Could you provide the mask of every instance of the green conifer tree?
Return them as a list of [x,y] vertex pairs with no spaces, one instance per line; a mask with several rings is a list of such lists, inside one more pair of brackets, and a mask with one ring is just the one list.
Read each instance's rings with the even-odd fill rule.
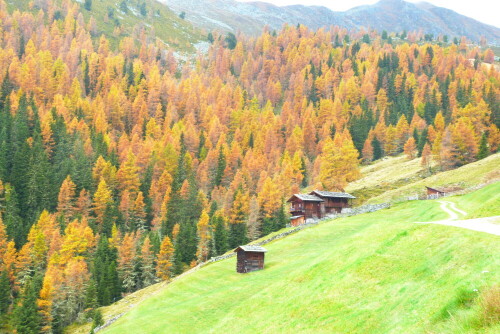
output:
[[487,134],[485,131],[482,135],[479,146],[479,149],[477,157],[478,160],[486,158],[489,154],[489,151],[487,139]]
[[117,267],[117,252],[115,248],[109,245],[109,243],[106,237],[101,237],[99,241],[97,249],[94,258],[92,270],[92,277],[96,285],[98,304],[102,306],[108,305],[121,298],[121,283],[118,276]]
[[224,218],[219,216],[214,216],[212,220],[213,220],[212,226],[214,226],[213,240],[214,242],[214,255],[218,256],[224,254],[228,249],[228,240],[227,232],[224,221]]
[[245,245],[248,241],[247,237],[246,224],[242,223],[239,223],[235,224],[230,224],[229,237],[229,244],[230,248],[235,248],[241,245]]
[[21,334],[29,334],[38,333],[40,329],[40,325],[41,321],[37,304],[37,300],[42,282],[42,277],[38,274],[28,283],[23,294],[20,298],[20,302],[16,306],[13,317],[14,326],[17,332]]
[[0,279],[0,316],[6,314],[8,311],[11,301],[11,293],[12,293],[10,284],[8,276],[6,271],[5,270],[1,272]]
[[214,178],[214,183],[213,181],[214,186],[220,186],[224,175],[224,171],[226,167],[226,158],[223,151],[222,147],[221,145],[219,152],[218,160]]
[[419,137],[417,148],[418,152],[418,157],[420,157],[422,156],[422,152],[426,143],[427,143],[428,138],[428,132],[427,128],[425,128]]
[[377,160],[381,158],[383,156],[383,152],[380,143],[376,137],[374,137],[372,141],[373,153],[373,160]]

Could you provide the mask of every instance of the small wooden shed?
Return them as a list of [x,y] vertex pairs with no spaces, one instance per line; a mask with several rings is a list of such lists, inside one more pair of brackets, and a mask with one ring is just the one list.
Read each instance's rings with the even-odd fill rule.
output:
[[264,256],[267,251],[266,249],[260,246],[250,245],[246,245],[244,246],[240,246],[233,251],[237,253],[237,262],[236,269],[238,273],[246,273],[263,269],[264,267]]
[[429,187],[426,186],[427,192],[427,196],[430,197],[436,198],[441,197],[445,195],[445,191]]
[[305,217],[302,215],[298,215],[296,216],[292,216],[290,219],[290,225],[293,226],[297,226],[301,225],[305,223]]

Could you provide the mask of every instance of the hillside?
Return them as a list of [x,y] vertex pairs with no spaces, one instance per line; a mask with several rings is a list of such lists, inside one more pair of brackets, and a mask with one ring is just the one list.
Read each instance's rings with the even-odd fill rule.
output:
[[[285,332],[299,331],[312,332],[391,333],[411,332],[415,333],[434,332],[445,333],[470,332],[493,333],[500,329],[500,324],[485,327],[481,320],[480,297],[490,286],[500,283],[500,274],[496,269],[500,264],[500,244],[496,236],[446,226],[413,224],[417,221],[431,221],[447,218],[435,200],[399,204],[390,209],[364,215],[323,223],[267,245],[266,270],[245,275],[235,273],[235,258],[211,264],[168,285],[149,293],[149,297],[136,306],[133,298],[121,303],[131,310],[102,333],[122,333],[126,331],[141,333],[178,332]],[[496,207],[496,214],[500,214],[500,183],[496,183],[467,196],[469,214],[480,212],[485,206]],[[112,306],[104,309],[105,316],[110,316],[114,312]]]
[[362,177],[347,186],[346,191],[353,193],[359,199],[358,204],[366,202],[370,203],[391,202],[401,200],[413,195],[424,195],[426,186],[465,189],[481,184],[500,179],[500,173],[497,168],[500,164],[500,152],[487,158],[461,167],[456,169],[442,172],[437,171],[437,166],[434,166],[435,174],[430,175],[422,166],[420,157],[409,161],[405,156],[387,157],[361,168]]
[[[189,22],[181,18],[167,7],[154,0],[70,0],[69,2],[80,7],[80,11],[86,23],[93,17],[93,28],[89,29],[94,37],[98,37],[103,34],[108,38],[113,47],[117,47],[121,38],[131,36],[138,41],[146,38],[148,43],[154,43],[158,39],[167,48],[182,52],[194,52],[196,44],[207,39],[204,35]],[[47,10],[49,6],[47,1],[12,0],[6,0],[7,5],[10,10],[26,10],[30,8],[34,11],[41,9]],[[60,15],[63,20],[66,9],[65,0],[54,0],[53,3],[55,15]]]
[[247,34],[254,35],[260,34],[264,26],[268,25],[273,29],[279,30],[285,22],[294,25],[301,23],[314,29],[336,25],[349,29],[371,28],[379,31],[386,30],[390,32],[415,31],[421,31],[435,35],[464,36],[478,42],[483,35],[491,42],[500,42],[500,28],[491,26],[459,14],[449,9],[434,6],[428,3],[412,3],[400,0],[383,0],[373,5],[360,6],[343,12],[334,12],[325,7],[296,5],[279,7],[265,2],[255,2],[243,3],[231,0],[159,0],[178,13],[186,12],[186,19],[203,28],[235,32],[239,30]]
[[[0,1],[0,287],[0,331],[58,333],[80,318],[100,320],[96,308],[107,306],[136,291],[181,274],[196,264],[286,227],[288,207],[283,200],[307,189],[341,190],[360,177],[360,160],[375,167],[402,153],[437,159],[440,169],[449,170],[478,161],[488,161],[487,156],[498,153],[500,142],[500,72],[479,65],[480,61],[492,63],[493,52],[464,44],[440,45],[436,43],[393,43],[383,35],[364,35],[339,29],[314,31],[303,25],[286,26],[280,32],[264,32],[259,38],[213,34],[213,44],[191,62],[180,61],[175,47],[168,47],[148,31],[133,26],[134,13],[127,17],[118,12],[132,11],[138,2],[91,1],[90,9],[100,13],[107,3],[120,21],[111,32],[100,33],[96,21],[75,0],[16,2]],[[364,197],[375,198],[393,187],[374,188],[375,192]],[[393,170],[395,188],[404,185]],[[110,14],[106,12],[101,20],[109,25]]]

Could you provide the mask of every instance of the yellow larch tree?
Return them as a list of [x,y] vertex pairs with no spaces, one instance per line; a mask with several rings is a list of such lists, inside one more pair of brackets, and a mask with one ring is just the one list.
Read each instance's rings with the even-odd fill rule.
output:
[[[258,200],[262,215],[267,218],[272,217],[274,213],[278,210],[281,204],[282,200],[280,192],[277,184],[269,176],[265,180],[261,190],[258,195]],[[247,204],[248,208],[248,198],[246,198]]]
[[117,172],[116,176],[118,183],[118,188],[122,190],[128,190],[131,194],[135,194],[138,192],[140,184],[139,173],[139,169],[136,164],[136,158],[133,152],[129,150],[126,161],[121,165]]
[[198,263],[205,262],[209,256],[211,235],[210,233],[209,222],[210,218],[207,211],[204,209],[197,224],[197,231],[198,243],[196,255]]
[[106,182],[104,178],[101,178],[97,190],[94,195],[93,205],[93,209],[96,216],[96,220],[98,224],[102,225],[106,211],[108,207],[112,202],[112,195],[111,191],[108,187]]
[[160,246],[160,251],[158,255],[157,262],[157,276],[162,280],[168,280],[172,277],[171,269],[172,271],[173,262],[174,248],[172,243],[169,237],[165,236]]
[[353,181],[360,177],[358,153],[347,130],[342,133],[336,133],[334,139],[328,138],[323,145],[322,153],[320,157],[321,161],[320,172],[319,178],[323,186],[326,190],[338,190],[342,191],[346,187],[348,183]]

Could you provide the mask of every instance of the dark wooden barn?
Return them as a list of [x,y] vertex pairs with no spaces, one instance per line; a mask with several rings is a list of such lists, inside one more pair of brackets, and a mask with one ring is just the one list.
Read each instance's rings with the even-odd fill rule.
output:
[[356,198],[352,195],[347,193],[341,192],[334,192],[314,190],[309,194],[315,196],[323,200],[324,210],[325,214],[336,213],[340,213],[343,208],[348,208],[352,207],[352,200]]
[[313,218],[322,218],[324,215],[324,207],[322,204],[324,201],[320,198],[314,195],[304,194],[295,194],[286,202],[291,203],[290,212],[292,216],[302,216],[306,219]]
[[244,246],[240,246],[234,250],[237,254],[237,262],[236,269],[238,273],[246,273],[263,269],[264,267],[264,260],[266,249],[260,246],[248,245]]
[[445,191],[436,189],[435,188],[427,187],[426,185],[427,193],[427,197],[430,198],[436,198],[441,197],[445,195]]

